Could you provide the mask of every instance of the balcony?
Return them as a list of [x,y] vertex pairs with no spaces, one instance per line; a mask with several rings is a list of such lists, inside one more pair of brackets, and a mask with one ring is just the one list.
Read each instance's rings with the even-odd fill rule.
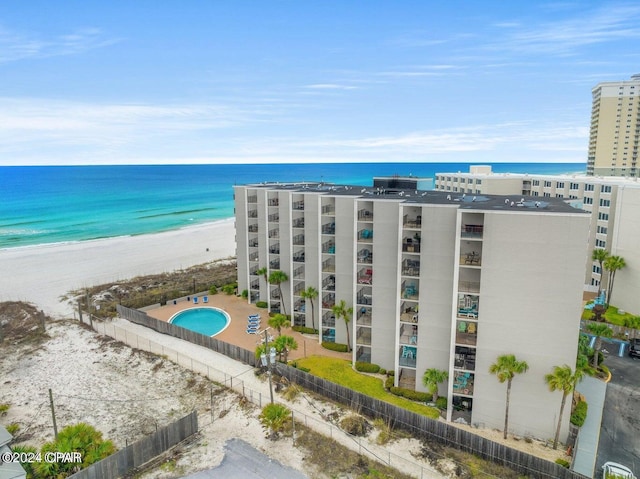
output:
[[335,213],[335,205],[333,204],[326,204],[322,206],[321,210],[321,214],[324,215],[334,215]]
[[305,289],[305,282],[303,281],[296,281],[294,285],[293,292],[294,295],[299,296],[301,295],[302,291],[306,290]]
[[412,217],[408,215],[404,215],[403,220],[403,228],[408,229],[420,229],[422,224],[422,217],[421,215],[417,215],[413,217]]
[[372,280],[373,270],[370,268],[364,268],[358,271],[357,282],[359,284],[363,284],[370,285],[372,284]]
[[457,318],[478,319],[479,303],[479,297],[475,295],[460,294],[462,295],[458,295],[458,299]]
[[372,295],[370,292],[366,292],[362,290],[358,292],[356,299],[356,303],[359,305],[363,305],[367,306],[372,304]]
[[322,308],[329,309],[331,309],[335,304],[335,295],[334,293],[331,293],[323,295],[322,300]]
[[365,221],[369,222],[373,221],[373,211],[366,209],[362,209],[358,211],[357,215],[358,221]]
[[475,346],[477,343],[477,331],[478,327],[477,323],[470,321],[460,321],[460,320],[456,322],[456,343],[459,344],[471,346]]
[[280,254],[280,247],[279,243],[277,243],[275,244],[270,246],[269,249],[269,253],[272,254]]
[[272,207],[277,206],[279,206],[279,199],[277,198],[272,198],[268,200],[268,206]]
[[481,264],[481,254],[475,251],[465,253],[460,256],[460,265],[465,265],[480,266]]
[[363,229],[359,231],[358,230],[357,240],[360,242],[365,242],[369,243],[373,241],[373,230],[369,229]]
[[404,322],[413,323],[418,323],[419,318],[418,311],[418,305],[414,303],[402,302],[401,307],[400,321]]
[[335,342],[335,329],[331,329],[327,328],[328,329],[323,329],[322,334],[322,341],[325,342]]
[[258,216],[258,210],[256,209],[251,209],[247,211],[247,216],[250,218],[257,218]]
[[257,203],[257,195],[247,196],[247,202],[252,204]]
[[306,309],[306,305],[304,300],[299,300],[294,303],[294,312],[300,313],[304,313]]
[[249,255],[249,261],[252,262],[258,261],[259,257],[259,252],[254,252]]
[[258,265],[252,265],[250,269],[249,274],[253,276],[257,275],[258,268],[259,269],[260,269]]
[[304,263],[305,261],[305,252],[303,249],[302,251],[298,251],[293,254],[293,262],[297,262]]
[[255,239],[253,239],[249,240],[248,245],[250,247],[254,248],[259,246],[259,242],[257,238]]
[[371,361],[371,348],[367,346],[360,346],[356,348],[356,361],[361,362],[370,363]]
[[304,201],[296,201],[292,203],[292,209],[295,210],[304,210]]
[[325,291],[335,291],[335,277],[334,275],[330,275],[323,280],[322,285],[322,290]]
[[325,254],[335,254],[335,243],[332,241],[328,241],[322,244],[322,253]]
[[305,243],[305,236],[304,234],[301,234],[294,236],[292,240],[294,246],[295,245],[302,245],[302,247]]
[[417,349],[416,347],[408,346],[400,346],[399,362],[400,366],[416,368],[416,363]]
[[483,225],[466,224],[462,226],[461,233],[461,237],[466,238],[481,239],[483,236]]
[[325,313],[322,316],[322,326],[325,327],[335,328],[335,318],[334,313],[330,311]]
[[330,257],[329,259],[323,261],[322,264],[322,272],[335,272],[335,259],[334,257]]
[[458,369],[462,369],[471,371],[475,371],[475,365],[476,357],[475,348],[471,348],[459,346],[456,346],[455,350],[454,363],[454,368]]
[[292,227],[295,228],[304,228],[305,224],[305,222],[304,217],[302,218],[297,218],[292,221]]
[[298,267],[293,270],[293,278],[296,279],[304,278],[305,276],[305,269],[304,265]]
[[414,283],[408,283],[404,282],[402,286],[401,293],[403,299],[407,299],[416,301],[419,300],[419,288],[418,284]]
[[280,268],[280,260],[278,259],[274,259],[269,262],[269,269],[274,270],[279,270]]
[[280,298],[280,290],[277,288],[273,288],[270,292],[270,298],[275,300],[279,300]]
[[271,239],[278,239],[279,237],[279,230],[278,228],[274,228],[270,230],[269,229],[268,236]]
[[331,235],[335,234],[335,224],[336,223],[332,222],[330,223],[322,224],[321,233],[327,235]]
[[371,309],[370,307],[362,307],[357,310],[357,317],[356,321],[358,325],[369,326],[372,324],[372,320]]
[[258,231],[258,224],[250,224],[248,227],[248,232],[253,233],[257,233]]
[[259,280],[255,280],[250,283],[250,289],[253,290],[259,290],[260,286],[260,282]]
[[480,282],[472,281],[459,281],[458,286],[458,291],[460,292],[475,293],[479,293],[480,291]]
[[469,372],[458,372],[458,371],[454,373],[453,384],[453,390],[454,394],[473,395],[474,385],[474,374]]
[[400,334],[399,343],[407,345],[417,345],[418,339],[418,325],[409,325],[403,324],[400,329]]
[[358,327],[356,334],[356,344],[360,345],[371,346],[371,328],[367,327]]
[[407,238],[403,241],[402,246],[402,250],[403,252],[412,253],[420,253],[420,242],[414,240],[410,238]]
[[372,264],[373,259],[373,255],[370,249],[365,248],[358,250],[357,257],[357,262],[360,263],[368,264]]
[[405,259],[402,264],[401,274],[405,276],[410,276],[419,277],[420,273],[420,262],[421,261],[417,260]]

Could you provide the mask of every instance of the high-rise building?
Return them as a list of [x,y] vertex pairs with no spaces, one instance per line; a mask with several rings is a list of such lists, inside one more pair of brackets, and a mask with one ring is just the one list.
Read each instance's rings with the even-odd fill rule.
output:
[[[427,369],[447,370],[449,378],[439,389],[448,399],[447,420],[494,428],[503,427],[506,389],[488,370],[500,355],[513,354],[529,363],[529,371],[515,379],[510,411],[510,431],[521,436],[553,437],[557,423],[559,396],[548,391],[543,378],[555,366],[576,363],[589,216],[558,198],[527,198],[426,191],[383,183],[376,187],[303,183],[295,184],[255,184],[234,187],[239,290],[248,290],[249,302],[266,301],[271,311],[289,313],[294,324],[318,328],[317,340],[352,345],[352,361],[371,362],[395,373],[395,386],[425,391],[422,378]],[[289,279],[278,286],[265,281],[264,271],[284,271]],[[342,301],[353,311],[352,321],[344,322],[331,308]],[[310,285],[319,292],[313,303],[302,294]],[[563,432],[568,431],[568,415],[564,415]]]
[[635,74],[627,81],[598,83],[592,90],[592,107],[587,167],[587,176],[621,176],[638,177],[640,172],[639,155],[638,150],[640,146],[640,74]]

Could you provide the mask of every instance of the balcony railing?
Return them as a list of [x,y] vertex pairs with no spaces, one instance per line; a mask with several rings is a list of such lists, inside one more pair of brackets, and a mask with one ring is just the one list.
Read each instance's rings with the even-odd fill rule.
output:
[[322,300],[322,307],[326,309],[330,309],[331,308],[335,305],[335,294],[331,293],[323,295]]
[[480,282],[470,281],[459,281],[458,286],[458,292],[479,293],[480,291]]
[[274,259],[269,262],[269,268],[273,270],[274,269],[280,269],[280,260],[278,259]]
[[371,308],[366,307],[362,307],[357,310],[357,324],[360,325],[370,326],[372,323]]
[[280,254],[280,248],[279,243],[276,243],[276,244],[269,247],[269,253],[272,254]]
[[410,239],[406,239],[402,244],[402,250],[403,252],[414,253],[419,253],[420,251],[420,243],[412,240]]
[[278,228],[274,228],[270,230],[269,229],[268,236],[271,239],[275,239],[279,238],[279,230]]
[[301,292],[305,290],[305,285],[304,281],[301,281],[296,284],[295,283],[293,290],[293,294],[299,296]]
[[370,267],[366,269],[361,269],[358,273],[357,279],[357,283],[371,285],[372,283],[372,279],[373,271]]
[[304,201],[297,201],[292,203],[292,209],[295,210],[304,210]]
[[248,232],[253,233],[257,233],[258,231],[258,225],[256,224],[252,224],[248,226]]
[[280,299],[280,292],[278,288],[276,288],[271,290],[270,295],[271,299]]
[[480,253],[474,251],[470,252],[460,255],[460,265],[467,265],[480,266],[482,257]]
[[401,346],[400,349],[399,362],[400,366],[411,367],[415,368],[416,364],[417,348],[409,346]]
[[279,206],[279,199],[277,198],[273,198],[268,200],[268,206]]
[[403,227],[409,229],[421,229],[422,219],[421,215],[417,215],[416,217],[412,218],[411,218],[407,215],[406,214],[403,218]]
[[416,276],[416,277],[420,275],[420,260],[408,260],[408,259],[402,262],[402,275],[409,276]]
[[357,262],[360,263],[368,264],[372,264],[373,260],[373,255],[370,249],[361,249],[357,254]]
[[322,226],[321,230],[322,234],[335,234],[335,223],[329,223],[322,225]]
[[356,336],[356,344],[363,345],[371,345],[371,328],[365,327],[361,328],[358,328]]
[[359,221],[373,221],[373,211],[365,209],[361,209],[363,210],[359,210],[357,216]]
[[483,225],[463,225],[461,232],[461,237],[466,238],[482,238],[483,234]]
[[419,318],[418,311],[418,305],[414,303],[406,302],[401,303],[401,309],[400,320],[404,322],[414,323],[418,323]]
[[248,210],[247,215],[250,218],[256,218],[258,217],[258,213],[257,209],[250,209],[252,210]]
[[251,266],[249,274],[254,276],[258,274],[257,273],[258,269],[260,269],[258,265]]
[[330,258],[322,262],[322,272],[335,272],[335,260],[332,256]]
[[413,345],[417,345],[418,339],[418,325],[402,325],[400,329],[400,337],[399,339],[401,344]]
[[325,327],[329,327],[334,328],[335,326],[335,317],[332,312],[328,312],[322,315],[322,326]]
[[255,280],[250,283],[250,289],[255,290],[259,289],[260,285],[260,284],[259,280]]
[[356,298],[356,303],[360,305],[371,305],[372,303],[372,295],[367,293],[359,293]]
[[258,239],[253,239],[249,241],[248,244],[249,247],[254,247],[254,248],[259,246],[259,242]]
[[293,261],[296,262],[305,262],[305,252],[303,251],[297,251],[299,252],[295,252],[293,256]]
[[478,326],[475,322],[467,321],[457,321],[456,330],[456,343],[471,346],[475,346],[477,342],[477,330]]
[[476,354],[474,348],[462,347],[456,347],[455,351],[454,360],[454,368],[459,369],[464,369],[472,371],[475,370]]
[[324,279],[322,283],[322,290],[329,291],[335,291],[335,276],[331,275]]
[[279,213],[276,213],[268,215],[268,222],[278,222],[279,220]]
[[322,253],[327,254],[335,254],[335,243],[332,241],[327,241],[329,242],[325,242],[322,246]]
[[454,394],[473,395],[474,385],[474,374],[469,372],[455,372],[453,380],[453,390]]
[[259,252],[254,252],[249,255],[249,261],[258,261],[259,257]]
[[369,242],[373,241],[373,230],[371,229],[363,229],[359,231],[358,230],[358,234],[357,238],[359,242]]
[[304,228],[305,224],[305,222],[304,218],[297,218],[292,221],[292,227],[295,228]]
[[403,284],[401,291],[403,299],[416,300],[419,298],[419,288],[417,284],[411,283]]
[[295,268],[293,271],[293,277],[294,279],[299,278],[304,278],[305,274],[305,267],[303,266],[302,266]]
[[254,196],[248,196],[247,198],[247,202],[250,203],[257,203],[257,195],[252,195]]
[[323,205],[321,209],[321,214],[324,215],[331,215],[335,214],[335,205],[333,204],[326,204],[328,205]]
[[304,245],[305,243],[305,236],[304,234],[300,234],[295,236],[292,238],[293,245]]
[[303,313],[305,312],[306,308],[306,306],[305,301],[301,300],[299,300],[294,303],[294,312]]

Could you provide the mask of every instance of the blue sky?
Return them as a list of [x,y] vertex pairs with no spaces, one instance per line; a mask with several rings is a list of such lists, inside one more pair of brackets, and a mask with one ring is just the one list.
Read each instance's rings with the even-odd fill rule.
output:
[[640,70],[640,6],[637,2],[371,1],[123,1],[0,1],[0,165],[56,164],[316,162],[378,161],[485,162],[586,162],[592,87],[600,82],[624,80]]

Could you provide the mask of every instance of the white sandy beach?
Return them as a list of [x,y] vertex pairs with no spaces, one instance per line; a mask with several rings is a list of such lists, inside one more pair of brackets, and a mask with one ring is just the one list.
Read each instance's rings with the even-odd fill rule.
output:
[[0,301],[24,301],[31,302],[51,316],[58,317],[72,316],[73,312],[68,305],[59,301],[60,297],[72,289],[130,278],[140,275],[168,272],[235,255],[235,231],[233,219],[219,221],[161,233],[127,237],[120,237],[73,243],[16,248],[0,249]]

